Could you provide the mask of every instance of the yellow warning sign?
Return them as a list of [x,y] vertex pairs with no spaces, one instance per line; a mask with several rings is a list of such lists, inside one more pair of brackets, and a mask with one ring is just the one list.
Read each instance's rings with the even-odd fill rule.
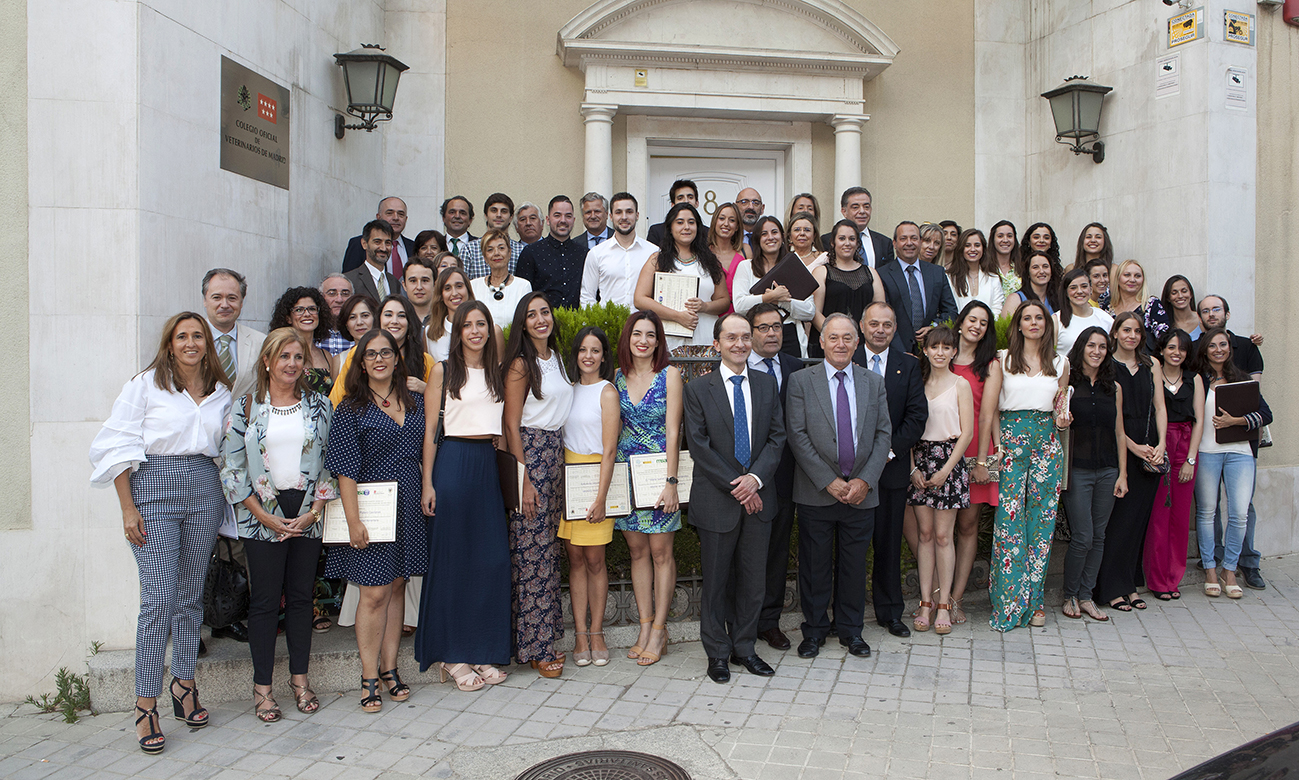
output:
[[1204,36],[1203,23],[1203,8],[1197,8],[1172,17],[1168,22],[1168,46],[1171,48],[1200,39]]

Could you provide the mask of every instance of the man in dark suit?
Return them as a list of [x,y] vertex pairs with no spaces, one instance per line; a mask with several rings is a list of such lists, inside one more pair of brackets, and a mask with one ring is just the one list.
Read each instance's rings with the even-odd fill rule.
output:
[[708,658],[707,675],[716,683],[730,680],[729,662],[744,666],[752,675],[771,676],[775,671],[756,654],[757,625],[762,605],[770,523],[777,510],[775,474],[785,443],[783,416],[775,377],[748,368],[751,338],[749,322],[741,315],[733,313],[720,318],[714,325],[714,347],[722,357],[718,369],[687,384],[684,401],[685,430],[694,464],[691,494],[691,517],[700,539],[703,576],[700,634]]
[[[872,207],[872,198],[870,192],[863,187],[849,187],[841,196],[841,215],[857,224],[859,232],[859,242],[858,257],[865,264],[879,269],[894,259],[894,252],[892,244],[886,236],[869,229]],[[822,244],[829,251],[833,252],[833,237],[831,232],[822,236]]]
[[[670,189],[670,201],[669,208],[679,202],[688,202],[698,210],[699,208],[698,189],[694,181],[682,179],[674,182]],[[647,232],[646,240],[655,247],[660,246],[665,234],[665,227],[663,223],[657,223],[650,226]],[[705,244],[708,239],[708,231],[706,226],[700,225],[700,231]]]
[[[396,278],[402,278],[405,262],[415,255],[415,245],[413,240],[403,235],[407,220],[406,204],[399,198],[389,196],[380,201],[375,220],[385,221],[392,227],[394,235],[394,251],[389,254],[386,270]],[[350,239],[344,255],[341,271],[345,273],[362,266],[366,259],[366,253],[362,246],[362,236],[358,235]]]
[[351,282],[355,295],[367,295],[379,303],[386,295],[402,293],[397,279],[387,272],[385,268],[392,252],[393,242],[393,231],[387,222],[380,220],[373,220],[364,226],[361,236],[362,240],[361,244],[365,254],[365,262],[359,267],[343,274]]
[[884,378],[891,428],[891,458],[880,476],[879,497],[872,542],[874,552],[873,561],[872,598],[877,622],[895,636],[908,637],[912,632],[901,619],[905,603],[902,591],[900,551],[910,469],[909,453],[923,433],[928,417],[928,408],[919,359],[891,346],[896,328],[895,314],[888,304],[877,302],[868,305],[862,316],[863,345],[854,358],[854,362]]
[[440,214],[445,230],[445,235],[449,251],[459,257],[465,248],[478,237],[468,231],[474,218],[474,208],[467,198],[459,195],[455,195],[446,199],[440,207]]
[[581,197],[579,204],[585,231],[574,239],[585,243],[589,251],[613,236],[613,231],[608,222],[608,205],[604,197],[597,192],[591,191]]
[[958,312],[953,294],[945,273],[940,266],[919,260],[920,244],[919,228],[914,222],[904,221],[897,226],[894,235],[894,246],[896,261],[877,269],[883,285],[887,301],[893,308],[898,323],[893,344],[897,349],[919,355],[918,344],[935,324],[954,318]]
[[865,603],[865,564],[879,498],[878,483],[889,452],[890,427],[883,379],[851,362],[858,344],[857,326],[847,315],[835,313],[825,319],[820,337],[825,363],[797,372],[789,379],[787,425],[789,443],[795,459],[794,495],[799,519],[798,576],[803,621],[799,657],[816,657],[831,628],[828,612],[832,598],[836,632],[852,656],[869,657],[871,648],[861,636]]
[[[789,564],[789,547],[795,513],[793,495],[794,460],[787,442],[775,475],[777,510],[772,521],[766,568],[765,593],[758,625],[758,636],[776,650],[787,650],[792,646],[788,638],[780,629],[779,622],[784,608]],[[759,303],[748,311],[752,340],[752,350],[748,359],[749,369],[770,374],[777,380],[782,409],[785,405],[790,376],[804,367],[802,360],[782,351],[784,313],[775,303]]]

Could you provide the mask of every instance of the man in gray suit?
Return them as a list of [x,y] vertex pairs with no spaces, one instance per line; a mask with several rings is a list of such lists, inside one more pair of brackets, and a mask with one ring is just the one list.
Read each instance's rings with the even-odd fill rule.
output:
[[751,347],[750,325],[743,316],[733,312],[714,324],[714,348],[722,355],[719,369],[686,384],[684,404],[686,434],[694,464],[691,494],[691,520],[700,537],[703,580],[700,633],[708,659],[707,675],[716,683],[730,681],[729,662],[745,667],[752,675],[771,676],[775,671],[756,654],[757,625],[765,592],[765,571],[771,521],[777,510],[775,475],[785,443],[783,416],[775,378],[764,372],[750,371],[747,362]]
[[366,224],[362,232],[362,247],[365,252],[365,261],[359,267],[344,273],[344,277],[352,284],[355,295],[367,295],[380,304],[386,296],[401,294],[402,290],[397,279],[385,270],[393,249],[393,232],[389,224],[381,220],[375,220]]
[[787,422],[789,445],[795,458],[794,498],[799,516],[798,581],[804,620],[798,654],[806,659],[817,655],[831,628],[827,611],[833,596],[834,624],[841,642],[853,656],[868,657],[871,649],[861,636],[866,594],[866,557],[872,538],[875,508],[879,503],[878,483],[890,449],[891,428],[883,378],[851,362],[858,342],[856,325],[849,316],[836,313],[826,318],[820,337],[825,363],[794,373],[789,381]]

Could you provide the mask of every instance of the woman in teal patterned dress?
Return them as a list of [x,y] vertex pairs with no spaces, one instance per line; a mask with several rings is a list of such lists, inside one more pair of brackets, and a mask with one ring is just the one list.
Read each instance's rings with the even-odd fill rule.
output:
[[624,534],[630,551],[633,587],[640,622],[640,636],[627,655],[643,667],[656,663],[667,647],[666,618],[675,593],[676,567],[673,551],[674,533],[681,528],[677,483],[680,434],[683,410],[683,380],[675,367],[670,366],[665,335],[661,321],[653,312],[642,310],[632,314],[622,329],[618,352],[619,370],[615,377],[623,425],[619,440],[617,460],[626,463],[634,454],[667,453],[667,481],[653,508],[636,510],[615,520],[615,528]]
[[1008,347],[1000,356],[1003,371],[999,379],[990,374],[983,398],[998,398],[998,403],[983,403],[980,425],[980,452],[986,452],[994,423],[1000,427],[1001,467],[990,567],[991,628],[1002,632],[1025,625],[1042,626],[1045,622],[1043,589],[1056,517],[1064,454],[1056,429],[1070,425],[1067,406],[1063,416],[1053,416],[1056,394],[1068,386],[1068,360],[1056,354],[1053,321],[1040,301],[1023,301],[1013,315]]

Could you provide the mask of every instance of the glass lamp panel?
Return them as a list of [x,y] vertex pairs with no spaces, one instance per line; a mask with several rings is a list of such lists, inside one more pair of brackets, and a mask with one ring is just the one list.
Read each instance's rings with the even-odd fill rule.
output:
[[400,74],[400,70],[388,63],[382,64],[381,76],[382,80],[379,85],[378,94],[378,104],[385,113],[391,113],[395,99]]
[[1098,134],[1103,99],[1104,95],[1098,92],[1084,91],[1078,93],[1078,111],[1079,123],[1078,128],[1081,135],[1094,135]]
[[1074,131],[1073,96],[1072,92],[1065,92],[1049,99],[1052,114],[1056,129],[1057,136],[1064,137],[1073,137]]
[[349,92],[349,104],[352,108],[373,110],[377,100],[377,81],[380,71],[380,63],[373,61],[352,61],[344,64]]

